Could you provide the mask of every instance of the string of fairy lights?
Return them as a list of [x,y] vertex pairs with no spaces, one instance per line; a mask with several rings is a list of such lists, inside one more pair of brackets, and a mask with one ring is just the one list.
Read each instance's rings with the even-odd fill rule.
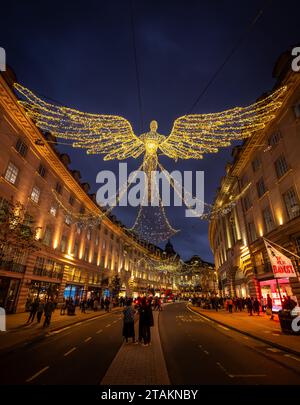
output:
[[[151,193],[159,193],[159,189],[150,190],[149,181],[152,172],[156,171],[158,167],[166,173],[165,169],[158,163],[158,151],[173,159],[202,159],[204,153],[216,153],[220,147],[230,146],[231,141],[247,138],[255,132],[263,129],[275,116],[276,111],[280,108],[286,90],[286,86],[279,88],[271,94],[246,107],[237,107],[216,113],[200,114],[191,114],[180,117],[175,120],[170,136],[165,136],[158,133],[156,120],[151,122],[149,132],[136,136],[129,121],[119,116],[88,113],[75,109],[46,102],[22,85],[15,83],[14,87],[23,98],[19,101],[27,114],[41,130],[50,132],[56,137],[71,141],[70,146],[85,149],[88,154],[104,154],[104,160],[116,159],[123,160],[130,157],[137,158],[143,154],[144,158],[143,163],[140,168],[146,173],[148,180],[147,198],[151,199]],[[160,196],[159,205],[150,209],[142,203],[139,208],[135,222],[129,230],[137,234],[144,240],[157,242],[167,239],[178,231],[170,225]],[[207,212],[200,216],[201,219],[210,219],[230,212],[240,197],[244,194],[244,190],[225,205],[217,208],[204,202]],[[86,214],[75,219],[82,221],[99,221],[101,217],[92,219]],[[117,204],[130,185],[126,184],[115,199]],[[168,179],[177,194],[179,185],[173,180]],[[103,210],[103,215],[109,214],[115,205],[111,205],[107,210]],[[185,190],[185,197],[193,197]],[[183,197],[184,204],[189,208],[186,202]]]

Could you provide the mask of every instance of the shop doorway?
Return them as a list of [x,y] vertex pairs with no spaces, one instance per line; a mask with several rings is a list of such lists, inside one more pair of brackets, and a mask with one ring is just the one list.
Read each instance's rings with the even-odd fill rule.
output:
[[6,277],[0,277],[0,307],[2,307],[5,309],[6,313],[14,313],[16,308],[17,298],[19,289],[20,281],[21,280],[17,279]]

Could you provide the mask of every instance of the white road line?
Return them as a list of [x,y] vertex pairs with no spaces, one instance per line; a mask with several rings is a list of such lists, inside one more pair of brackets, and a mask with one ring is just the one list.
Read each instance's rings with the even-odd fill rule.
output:
[[243,336],[244,339],[248,340],[250,339],[246,336]]
[[97,331],[96,334],[101,334],[99,333],[103,332],[103,329],[101,329]]
[[223,326],[218,324],[218,327],[223,329],[227,331],[229,331],[229,329]]
[[111,326],[111,324],[107,324],[105,327],[107,328]]
[[68,351],[64,354],[64,357],[68,356],[70,354],[78,348],[74,347]]
[[225,368],[220,362],[216,362],[217,366],[227,375],[229,375],[227,370]]
[[276,337],[280,336],[280,334],[274,333],[271,334],[274,336],[278,336]]
[[85,339],[84,342],[87,342],[91,340],[92,338],[93,337],[89,337]]
[[205,350],[202,351],[207,355],[209,355],[209,352]]
[[230,374],[228,375],[232,378],[251,378],[262,377],[266,377],[266,374],[239,374],[233,375],[235,374]]
[[285,354],[284,356],[290,358],[291,358],[297,361],[300,361],[300,358],[289,354]]
[[68,327],[65,327],[56,331],[50,332],[49,331],[49,335],[56,334],[58,334],[68,329],[70,329],[70,326],[66,326]]
[[44,372],[49,369],[49,366],[47,366],[45,367],[35,374],[26,380],[26,382],[30,382],[36,378]]
[[280,352],[280,350],[275,348],[267,348],[268,351],[276,352]]

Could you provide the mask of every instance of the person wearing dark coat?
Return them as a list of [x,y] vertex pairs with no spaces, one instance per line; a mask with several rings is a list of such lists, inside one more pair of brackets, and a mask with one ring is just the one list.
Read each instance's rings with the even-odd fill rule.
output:
[[128,342],[128,338],[132,338],[133,343],[135,343],[135,338],[134,321],[135,311],[132,305],[132,300],[127,300],[125,309],[123,311],[124,318],[123,319],[123,336],[126,341],[126,343]]
[[257,298],[255,298],[253,302],[253,310],[255,314],[256,312],[259,317],[259,315],[260,304]]
[[148,346],[151,342],[151,333],[150,328],[155,325],[154,324],[153,315],[151,306],[151,302],[147,301],[145,297],[141,300],[141,303],[139,309],[139,334],[140,332],[139,340],[142,344],[143,341],[144,346]]
[[31,304],[30,310],[30,314],[29,317],[27,321],[27,323],[31,323],[33,322],[38,309],[39,304],[39,300],[38,299],[34,299],[36,300]]

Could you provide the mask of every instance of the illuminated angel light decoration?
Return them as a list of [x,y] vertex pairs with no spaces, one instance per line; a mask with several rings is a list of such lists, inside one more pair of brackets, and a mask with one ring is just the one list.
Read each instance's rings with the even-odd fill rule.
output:
[[[219,148],[230,146],[231,142],[249,137],[255,132],[261,130],[275,117],[275,113],[282,104],[282,98],[286,90],[286,86],[279,88],[268,96],[247,107],[237,107],[217,113],[201,114],[191,114],[180,117],[175,120],[171,133],[167,136],[157,133],[158,125],[156,121],[152,121],[150,125],[150,131],[139,136],[135,135],[131,123],[121,116],[86,113],[75,109],[49,103],[36,96],[32,91],[19,84],[15,83],[15,88],[23,98],[20,103],[39,128],[52,133],[56,137],[72,141],[72,147],[85,149],[88,154],[103,154],[105,160],[136,158],[143,155],[143,169],[150,179],[151,171],[164,168],[158,163],[158,152],[163,154],[175,160],[182,159],[202,159],[204,154],[218,152]],[[151,220],[142,203],[141,205],[136,220],[131,230],[146,240],[156,242],[166,239],[177,232],[170,224],[166,216],[163,205],[160,198],[160,204],[156,209],[155,218]],[[159,231],[154,229],[158,223]],[[227,211],[225,207],[219,209]]]

